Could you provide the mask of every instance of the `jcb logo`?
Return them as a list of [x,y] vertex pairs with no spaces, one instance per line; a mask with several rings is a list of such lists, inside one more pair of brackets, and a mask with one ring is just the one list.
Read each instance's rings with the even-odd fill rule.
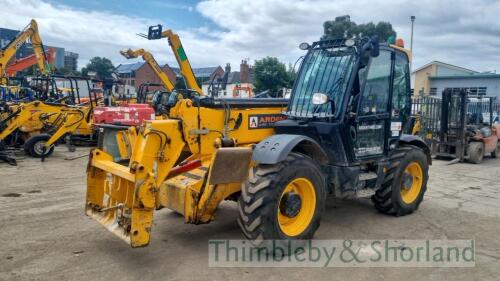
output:
[[250,115],[249,118],[249,123],[248,125],[249,129],[256,129],[269,128],[273,127],[274,123],[284,120],[287,118],[285,115],[279,114],[264,114],[260,115]]

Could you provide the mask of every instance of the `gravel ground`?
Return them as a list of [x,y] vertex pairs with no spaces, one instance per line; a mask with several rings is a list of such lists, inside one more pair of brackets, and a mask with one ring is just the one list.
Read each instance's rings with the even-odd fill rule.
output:
[[467,268],[215,268],[208,266],[207,239],[241,239],[239,228],[235,221],[237,214],[236,204],[229,202],[222,204],[214,222],[199,226],[184,224],[182,218],[169,210],[156,211],[151,244],[147,248],[133,249],[83,214],[85,190],[85,168],[87,157],[69,161],[64,157],[88,154],[88,148],[78,148],[76,153],[68,153],[62,146],[43,164],[36,159],[26,158],[19,161],[19,166],[13,167],[0,163],[0,272],[0,280],[246,280],[488,280],[500,280],[500,159],[486,159],[482,165],[458,164],[448,166],[442,161],[435,161],[430,170],[430,179],[426,197],[419,210],[412,215],[398,218],[378,214],[367,199],[347,200],[329,199],[321,226],[316,234],[316,239],[475,239],[476,266]]

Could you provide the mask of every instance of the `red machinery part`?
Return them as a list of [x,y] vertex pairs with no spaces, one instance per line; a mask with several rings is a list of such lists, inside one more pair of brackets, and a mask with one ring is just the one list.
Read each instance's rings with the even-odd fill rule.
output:
[[117,107],[95,107],[93,114],[93,124],[109,124],[131,126],[137,126],[141,125],[143,121],[148,120],[155,120],[155,112],[153,108],[147,104],[130,104]]

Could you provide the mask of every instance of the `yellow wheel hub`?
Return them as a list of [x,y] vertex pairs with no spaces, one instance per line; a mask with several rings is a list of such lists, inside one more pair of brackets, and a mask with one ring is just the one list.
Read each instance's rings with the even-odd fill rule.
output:
[[423,170],[421,166],[418,162],[414,161],[409,164],[406,168],[403,175],[401,190],[401,197],[403,202],[407,204],[413,203],[418,197],[421,192],[423,183]]
[[314,215],[316,207],[316,195],[314,185],[307,178],[296,178],[287,185],[281,196],[278,208],[278,221],[281,231],[286,235],[291,237],[298,236],[307,229]]

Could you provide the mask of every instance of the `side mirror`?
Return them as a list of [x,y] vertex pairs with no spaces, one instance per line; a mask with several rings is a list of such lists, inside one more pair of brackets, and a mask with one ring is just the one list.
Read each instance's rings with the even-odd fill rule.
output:
[[379,43],[379,39],[378,36],[373,36],[370,40],[371,47],[370,52],[370,56],[374,57],[378,57],[380,53]]
[[361,67],[365,67],[368,64],[370,57],[378,57],[380,53],[379,42],[378,36],[373,36],[370,40],[363,45],[361,51],[361,57],[360,61]]
[[311,101],[313,105],[323,105],[329,103],[331,104],[331,112],[332,114],[335,113],[335,104],[334,100],[330,99],[329,96],[324,93],[314,93],[312,97],[312,101]]

